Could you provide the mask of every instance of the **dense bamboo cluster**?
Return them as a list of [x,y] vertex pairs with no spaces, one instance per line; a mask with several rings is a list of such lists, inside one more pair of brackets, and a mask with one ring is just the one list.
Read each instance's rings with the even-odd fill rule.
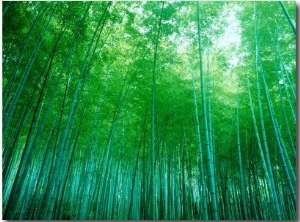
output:
[[[71,219],[76,220],[105,219],[236,220],[292,220],[296,218],[296,202],[295,87],[295,4],[291,2],[246,2],[242,4],[231,2],[103,2],[3,2],[2,14],[3,22],[3,70],[2,143],[3,219]],[[234,14],[235,23],[239,25],[239,40],[221,47],[225,40],[224,34],[232,25],[227,18],[230,13]]]

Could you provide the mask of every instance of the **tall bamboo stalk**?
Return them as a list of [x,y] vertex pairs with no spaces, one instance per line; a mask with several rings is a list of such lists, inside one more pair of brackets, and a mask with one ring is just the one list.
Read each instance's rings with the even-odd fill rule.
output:
[[206,106],[207,106],[205,98],[204,85],[203,69],[202,60],[202,48],[201,39],[202,41],[201,34],[201,21],[200,6],[200,2],[197,2],[197,13],[198,35],[199,55],[200,63],[199,61],[200,71],[201,91],[202,103],[202,107],[203,119],[205,138],[205,144],[207,156],[208,166],[208,174],[209,188],[211,199],[211,208],[212,214],[211,212],[212,219],[217,220],[218,218],[217,200],[216,195],[215,179],[214,172],[214,164],[211,149],[212,151],[212,149],[209,138],[208,122],[207,115]]

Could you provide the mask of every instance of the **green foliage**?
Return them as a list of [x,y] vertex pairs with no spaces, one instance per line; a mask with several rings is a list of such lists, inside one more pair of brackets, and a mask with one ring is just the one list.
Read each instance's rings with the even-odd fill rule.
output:
[[[200,2],[203,82],[200,77],[197,19],[197,2],[178,1],[172,2],[104,2],[3,2],[3,71],[2,75],[3,95],[3,219],[148,219],[152,217],[149,210],[150,196],[155,198],[154,219],[204,219],[205,212],[212,220],[207,153],[203,122],[204,114],[201,107],[206,106],[208,123],[213,127],[208,130],[211,141],[219,220],[246,219],[243,204],[249,205],[248,219],[272,220],[277,218],[271,197],[255,131],[248,91],[247,78],[259,135],[262,141],[263,130],[260,121],[260,100],[269,150],[279,202],[282,207],[281,217],[288,220],[295,219],[295,207],[279,153],[276,133],[271,120],[276,117],[282,137],[281,143],[286,144],[287,158],[295,171],[295,151],[290,142],[290,138],[295,141],[295,106],[296,38],[286,16],[278,2],[256,2],[257,26],[254,21],[254,2]],[[233,12],[239,25],[241,42],[220,46],[226,39],[223,33],[234,24],[227,24],[228,12]],[[200,168],[192,78],[194,72],[196,98],[204,168]],[[155,127],[155,138],[154,189],[150,188],[151,166],[151,120],[153,116]],[[155,113],[151,114],[151,92],[154,58],[156,58]],[[237,96],[239,100],[239,132],[243,168],[240,172],[237,141]],[[261,77],[264,74],[274,113],[269,111]],[[294,2],[283,2],[292,20],[296,17]],[[244,202],[240,199],[241,187],[241,172],[244,179],[246,197]],[[205,209],[202,194],[206,188],[209,209]],[[202,104],[201,83],[205,94],[206,102]],[[256,73],[258,73],[261,93],[259,98]],[[159,32],[157,53],[154,46]],[[260,66],[258,59],[258,50],[262,61]],[[255,38],[255,28],[258,34],[258,42]],[[291,130],[290,136],[287,130],[288,125]]]

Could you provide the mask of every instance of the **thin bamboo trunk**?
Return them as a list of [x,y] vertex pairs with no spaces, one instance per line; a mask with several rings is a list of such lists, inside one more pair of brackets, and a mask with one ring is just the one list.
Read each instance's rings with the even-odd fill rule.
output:
[[205,141],[206,152],[208,164],[208,172],[209,186],[209,190],[211,198],[211,218],[214,220],[220,219],[218,217],[217,201],[216,194],[215,180],[214,171],[214,164],[212,155],[211,150],[212,150],[209,138],[208,125],[208,120],[207,116],[205,95],[204,88],[204,82],[203,71],[202,58],[201,29],[201,25],[200,2],[197,2],[197,11],[198,17],[197,21],[198,25],[198,38],[199,52],[200,64],[199,62],[200,68],[201,89],[202,105],[203,121],[204,125]]
[[294,22],[289,15],[289,14],[286,9],[285,6],[284,6],[282,1],[279,1],[280,6],[281,6],[286,17],[295,35],[296,33],[296,27]]
[[244,214],[243,212],[244,218],[242,219],[248,220],[249,218],[247,210],[247,202],[245,190],[244,174],[243,170],[242,155],[241,149],[240,134],[239,114],[239,102],[240,104],[239,97],[239,87],[238,87],[237,106],[237,116],[236,114],[237,122],[237,140],[238,152],[239,166],[240,184],[242,200],[243,210]]
[[154,166],[155,160],[155,145],[156,141],[155,136],[155,128],[156,130],[155,124],[155,120],[156,106],[155,108],[156,100],[156,76],[157,52],[159,41],[159,37],[161,29],[162,17],[164,2],[162,4],[159,20],[157,32],[156,39],[154,47],[153,71],[152,80],[152,85],[151,116],[151,183],[150,190],[151,196],[150,211],[151,219],[156,219],[155,214],[155,164]]
[[192,80],[193,86],[194,108],[196,124],[197,145],[198,148],[199,158],[200,179],[201,183],[199,187],[201,192],[202,198],[200,198],[201,202],[203,202],[203,207],[202,211],[203,215],[200,214],[204,220],[208,220],[207,198],[206,195],[206,185],[204,177],[205,177],[204,171],[203,154],[201,143],[200,125],[199,122],[198,113],[197,100],[195,86],[194,79],[194,75],[192,70]]

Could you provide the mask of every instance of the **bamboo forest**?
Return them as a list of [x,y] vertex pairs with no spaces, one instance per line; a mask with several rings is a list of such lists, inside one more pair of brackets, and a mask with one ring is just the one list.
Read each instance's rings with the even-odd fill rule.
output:
[[3,38],[2,49],[2,218],[6,220],[249,220],[296,220],[296,3],[292,1],[254,2],[218,1],[173,1],[4,1],[2,5]]

